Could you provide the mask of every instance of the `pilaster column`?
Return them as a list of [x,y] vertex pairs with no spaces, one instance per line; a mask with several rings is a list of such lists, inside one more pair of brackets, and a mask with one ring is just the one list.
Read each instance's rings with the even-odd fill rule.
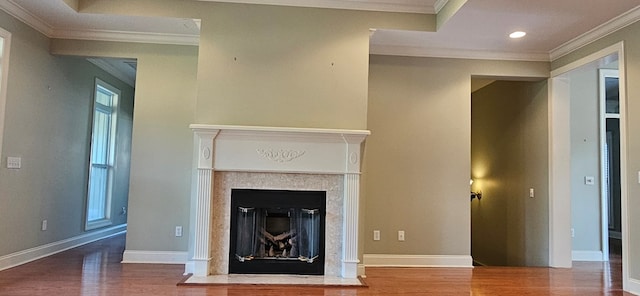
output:
[[358,257],[358,238],[359,216],[359,205],[361,153],[361,144],[367,135],[342,135],[346,145],[346,157],[344,181],[343,232],[343,243],[342,274],[342,278],[356,278],[359,260]]
[[359,262],[358,255],[358,229],[359,187],[360,175],[357,173],[349,173],[344,176],[344,221],[343,227],[344,229],[343,236],[342,278],[357,278],[357,266]]
[[194,135],[194,147],[196,152],[197,162],[197,176],[195,196],[191,197],[195,199],[195,213],[194,234],[192,250],[193,256],[192,263],[194,276],[205,276],[209,275],[211,257],[210,246],[211,202],[213,189],[214,159],[214,139],[220,130],[196,131]]

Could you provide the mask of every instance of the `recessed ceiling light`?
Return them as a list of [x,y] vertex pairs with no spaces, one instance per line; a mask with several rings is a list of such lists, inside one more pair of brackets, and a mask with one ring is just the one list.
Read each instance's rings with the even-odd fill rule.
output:
[[510,38],[515,39],[524,37],[526,34],[526,32],[520,31],[514,31],[516,32],[512,32],[509,36]]

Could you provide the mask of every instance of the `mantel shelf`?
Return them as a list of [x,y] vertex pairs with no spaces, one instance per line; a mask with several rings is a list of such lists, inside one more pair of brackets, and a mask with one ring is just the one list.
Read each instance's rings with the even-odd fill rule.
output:
[[278,127],[262,126],[249,126],[225,125],[191,124],[190,127],[195,132],[217,131],[236,132],[266,132],[279,133],[302,134],[328,134],[351,135],[358,135],[367,136],[372,133],[368,130],[333,129],[315,128]]

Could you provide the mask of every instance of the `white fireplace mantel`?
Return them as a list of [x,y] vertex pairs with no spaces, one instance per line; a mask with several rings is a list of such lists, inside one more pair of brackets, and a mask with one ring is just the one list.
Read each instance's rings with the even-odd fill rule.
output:
[[359,188],[361,152],[361,144],[371,132],[366,130],[353,130],[331,129],[213,125],[193,124],[189,127],[194,131],[194,150],[197,178],[195,194],[192,198],[196,208],[191,216],[195,227],[189,250],[193,257],[186,265],[186,272],[199,276],[206,276],[210,274],[212,260],[210,242],[212,211],[213,176],[215,171],[238,172],[318,174],[344,175],[342,214],[342,240],[341,277],[354,279],[357,275],[358,256],[357,258]]

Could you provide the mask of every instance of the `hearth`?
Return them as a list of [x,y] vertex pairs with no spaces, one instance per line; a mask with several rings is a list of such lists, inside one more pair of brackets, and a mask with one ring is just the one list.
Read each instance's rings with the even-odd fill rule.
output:
[[324,275],[326,192],[322,191],[259,190],[255,189],[232,189],[231,194],[231,215],[229,263],[229,273],[254,274],[295,274]]

